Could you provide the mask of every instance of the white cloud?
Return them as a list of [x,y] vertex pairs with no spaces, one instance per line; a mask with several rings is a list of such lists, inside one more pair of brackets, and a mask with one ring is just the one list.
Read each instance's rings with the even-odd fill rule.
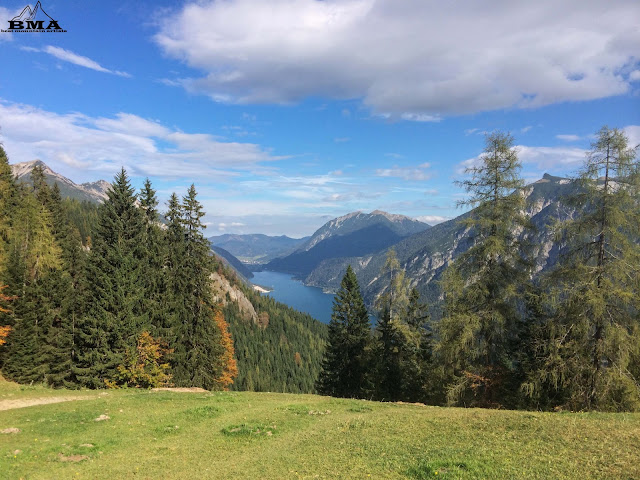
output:
[[640,81],[640,70],[633,70],[629,75],[629,80],[632,81]]
[[424,163],[414,167],[400,167],[395,164],[392,168],[380,169],[376,169],[375,175],[379,177],[394,177],[401,178],[408,181],[422,181],[430,179],[432,175],[425,170],[430,168],[430,163]]
[[205,94],[217,101],[235,103],[294,103],[313,95],[337,99],[361,99],[377,116],[418,121],[437,121],[443,116],[500,109],[536,107],[559,102],[597,99],[627,93],[637,73],[625,76],[620,71],[637,72],[640,6],[637,0],[586,2],[582,0],[519,2],[501,0],[492,2],[427,0],[408,2],[388,0],[248,0],[202,1],[188,3],[163,23],[155,39],[165,53],[206,74],[202,77],[174,79],[190,91]]
[[[564,147],[547,147],[519,145],[515,147],[518,153],[518,156],[525,168],[535,168],[538,172],[552,170],[564,172],[574,170],[583,163],[586,155],[586,150],[580,148]],[[461,175],[465,173],[465,169],[479,165],[482,154],[466,160],[460,163],[456,170],[457,175]]]
[[451,217],[440,216],[436,215],[422,215],[424,216],[419,216],[415,218],[420,221],[421,221],[430,225],[434,225],[451,219]]
[[49,45],[41,49],[23,46],[20,50],[31,52],[41,52],[46,53],[60,60],[100,72],[112,74],[124,77],[131,77],[130,73],[108,69],[102,66],[97,62],[87,57],[79,55],[69,50]]
[[634,147],[640,145],[640,125],[632,125],[624,128],[623,131],[627,136],[629,140],[629,146],[633,148]]
[[573,142],[581,140],[581,137],[577,135],[571,134],[560,134],[555,136],[557,139],[569,142]]
[[526,126],[520,129],[521,134],[522,133],[526,133],[534,127],[530,126]]
[[63,174],[65,170],[80,168],[112,176],[122,165],[134,175],[176,178],[228,178],[258,166],[262,163],[280,159],[256,144],[221,141],[208,134],[187,133],[171,129],[158,122],[127,113],[119,113],[114,118],[92,117],[77,113],[59,114],[35,108],[31,106],[0,101],[0,134],[13,163],[39,158],[55,167],[60,166]]

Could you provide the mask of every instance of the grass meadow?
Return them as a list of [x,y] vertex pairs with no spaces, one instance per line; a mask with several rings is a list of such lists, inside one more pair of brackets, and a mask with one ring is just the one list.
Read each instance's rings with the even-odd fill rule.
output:
[[[294,479],[435,479],[629,479],[640,478],[640,414],[574,413],[551,413],[432,407],[419,405],[383,403],[308,395],[237,392],[185,393],[141,390],[69,391],[20,386],[0,380],[0,433],[0,466],[0,479]],[[24,406],[45,399],[64,402]]]

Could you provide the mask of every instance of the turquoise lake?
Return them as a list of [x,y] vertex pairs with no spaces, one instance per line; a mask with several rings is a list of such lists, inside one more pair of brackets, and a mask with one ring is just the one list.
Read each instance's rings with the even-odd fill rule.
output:
[[322,289],[314,287],[305,286],[301,281],[295,279],[289,274],[267,271],[253,272],[254,276],[251,280],[252,283],[272,289],[272,291],[264,294],[270,296],[279,302],[287,304],[295,309],[309,314],[313,317],[322,322],[328,324],[330,321],[334,295],[323,293]]

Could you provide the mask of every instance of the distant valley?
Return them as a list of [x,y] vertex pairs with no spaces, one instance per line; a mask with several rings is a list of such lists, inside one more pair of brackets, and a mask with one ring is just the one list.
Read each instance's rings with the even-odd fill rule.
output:
[[[354,212],[331,220],[317,230],[312,236],[298,239],[282,236],[270,236],[262,234],[226,234],[209,237],[213,252],[249,284],[254,271],[265,270],[290,274],[303,281],[306,285],[332,292],[337,290],[348,265],[356,272],[366,302],[371,308],[388,284],[388,279],[381,277],[380,272],[389,249],[393,247],[413,287],[417,288],[423,298],[433,305],[437,314],[440,295],[438,281],[449,262],[470,247],[473,233],[460,224],[460,220],[474,212],[468,212],[457,218],[432,226],[408,217],[376,210],[370,213]],[[536,271],[540,272],[554,265],[562,248],[562,243],[557,242],[551,227],[556,220],[571,218],[576,212],[562,201],[577,188],[571,180],[545,174],[543,178],[525,187],[521,192],[526,198],[526,209],[537,229],[529,239],[536,261]],[[106,181],[78,184],[55,172],[38,160],[12,165],[12,170],[18,180],[29,184],[31,168],[36,165],[42,165],[48,184],[58,183],[62,196],[97,203],[104,201],[110,184]]]

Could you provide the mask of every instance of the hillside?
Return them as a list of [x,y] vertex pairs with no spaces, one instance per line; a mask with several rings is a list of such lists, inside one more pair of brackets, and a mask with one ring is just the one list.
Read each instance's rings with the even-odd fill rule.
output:
[[42,167],[44,172],[47,183],[52,187],[56,183],[58,184],[62,197],[67,198],[96,203],[100,203],[108,197],[106,193],[111,184],[103,180],[78,184],[67,178],[55,172],[43,162],[39,160],[35,160],[11,165],[13,174],[19,182],[31,184],[31,177],[30,173],[34,166],[38,165]]
[[[438,224],[428,229],[405,238],[393,245],[402,266],[406,271],[410,281],[430,303],[437,303],[439,299],[438,281],[447,264],[470,246],[470,234],[459,222],[474,211],[470,211],[450,221]],[[536,271],[540,272],[556,264],[562,245],[557,243],[551,227],[555,221],[565,219],[574,215],[574,210],[566,205],[563,199],[575,190],[575,186],[570,180],[545,174],[542,179],[525,187],[522,192],[526,197],[526,210],[537,230],[535,234],[528,239],[532,246],[532,252],[536,262]],[[369,255],[330,259],[324,261],[305,278],[305,284],[336,290],[348,264],[351,264],[357,274],[366,302],[371,305],[388,284],[388,279],[380,278],[379,274],[386,257],[386,250]]]
[[[259,478],[272,479],[369,479],[487,479],[603,479],[640,478],[638,458],[640,414],[556,413],[427,407],[419,405],[382,403],[308,395],[236,392],[205,392],[183,393],[132,389],[105,392],[53,390],[19,386],[0,381],[0,477],[5,478],[51,479],[57,478],[102,479],[126,478],[199,479]],[[44,399],[61,403],[15,408]]]
[[377,210],[368,214],[356,212],[334,219],[324,225],[313,234],[311,238],[290,254],[284,257],[275,259],[268,263],[265,268],[276,271],[290,273],[304,278],[324,261],[336,258],[357,256],[361,256],[374,253],[387,248],[409,235],[429,229],[429,225],[401,215],[395,215]]
[[253,273],[237,258],[227,250],[223,248],[218,246],[212,245],[211,250],[225,263],[233,269],[239,274],[246,280],[247,280],[253,277]]
[[214,245],[225,249],[243,262],[250,264],[259,263],[265,263],[277,257],[287,254],[308,240],[309,236],[299,239],[291,238],[285,235],[279,236],[270,236],[262,234],[224,234],[221,235],[209,237],[210,242]]

